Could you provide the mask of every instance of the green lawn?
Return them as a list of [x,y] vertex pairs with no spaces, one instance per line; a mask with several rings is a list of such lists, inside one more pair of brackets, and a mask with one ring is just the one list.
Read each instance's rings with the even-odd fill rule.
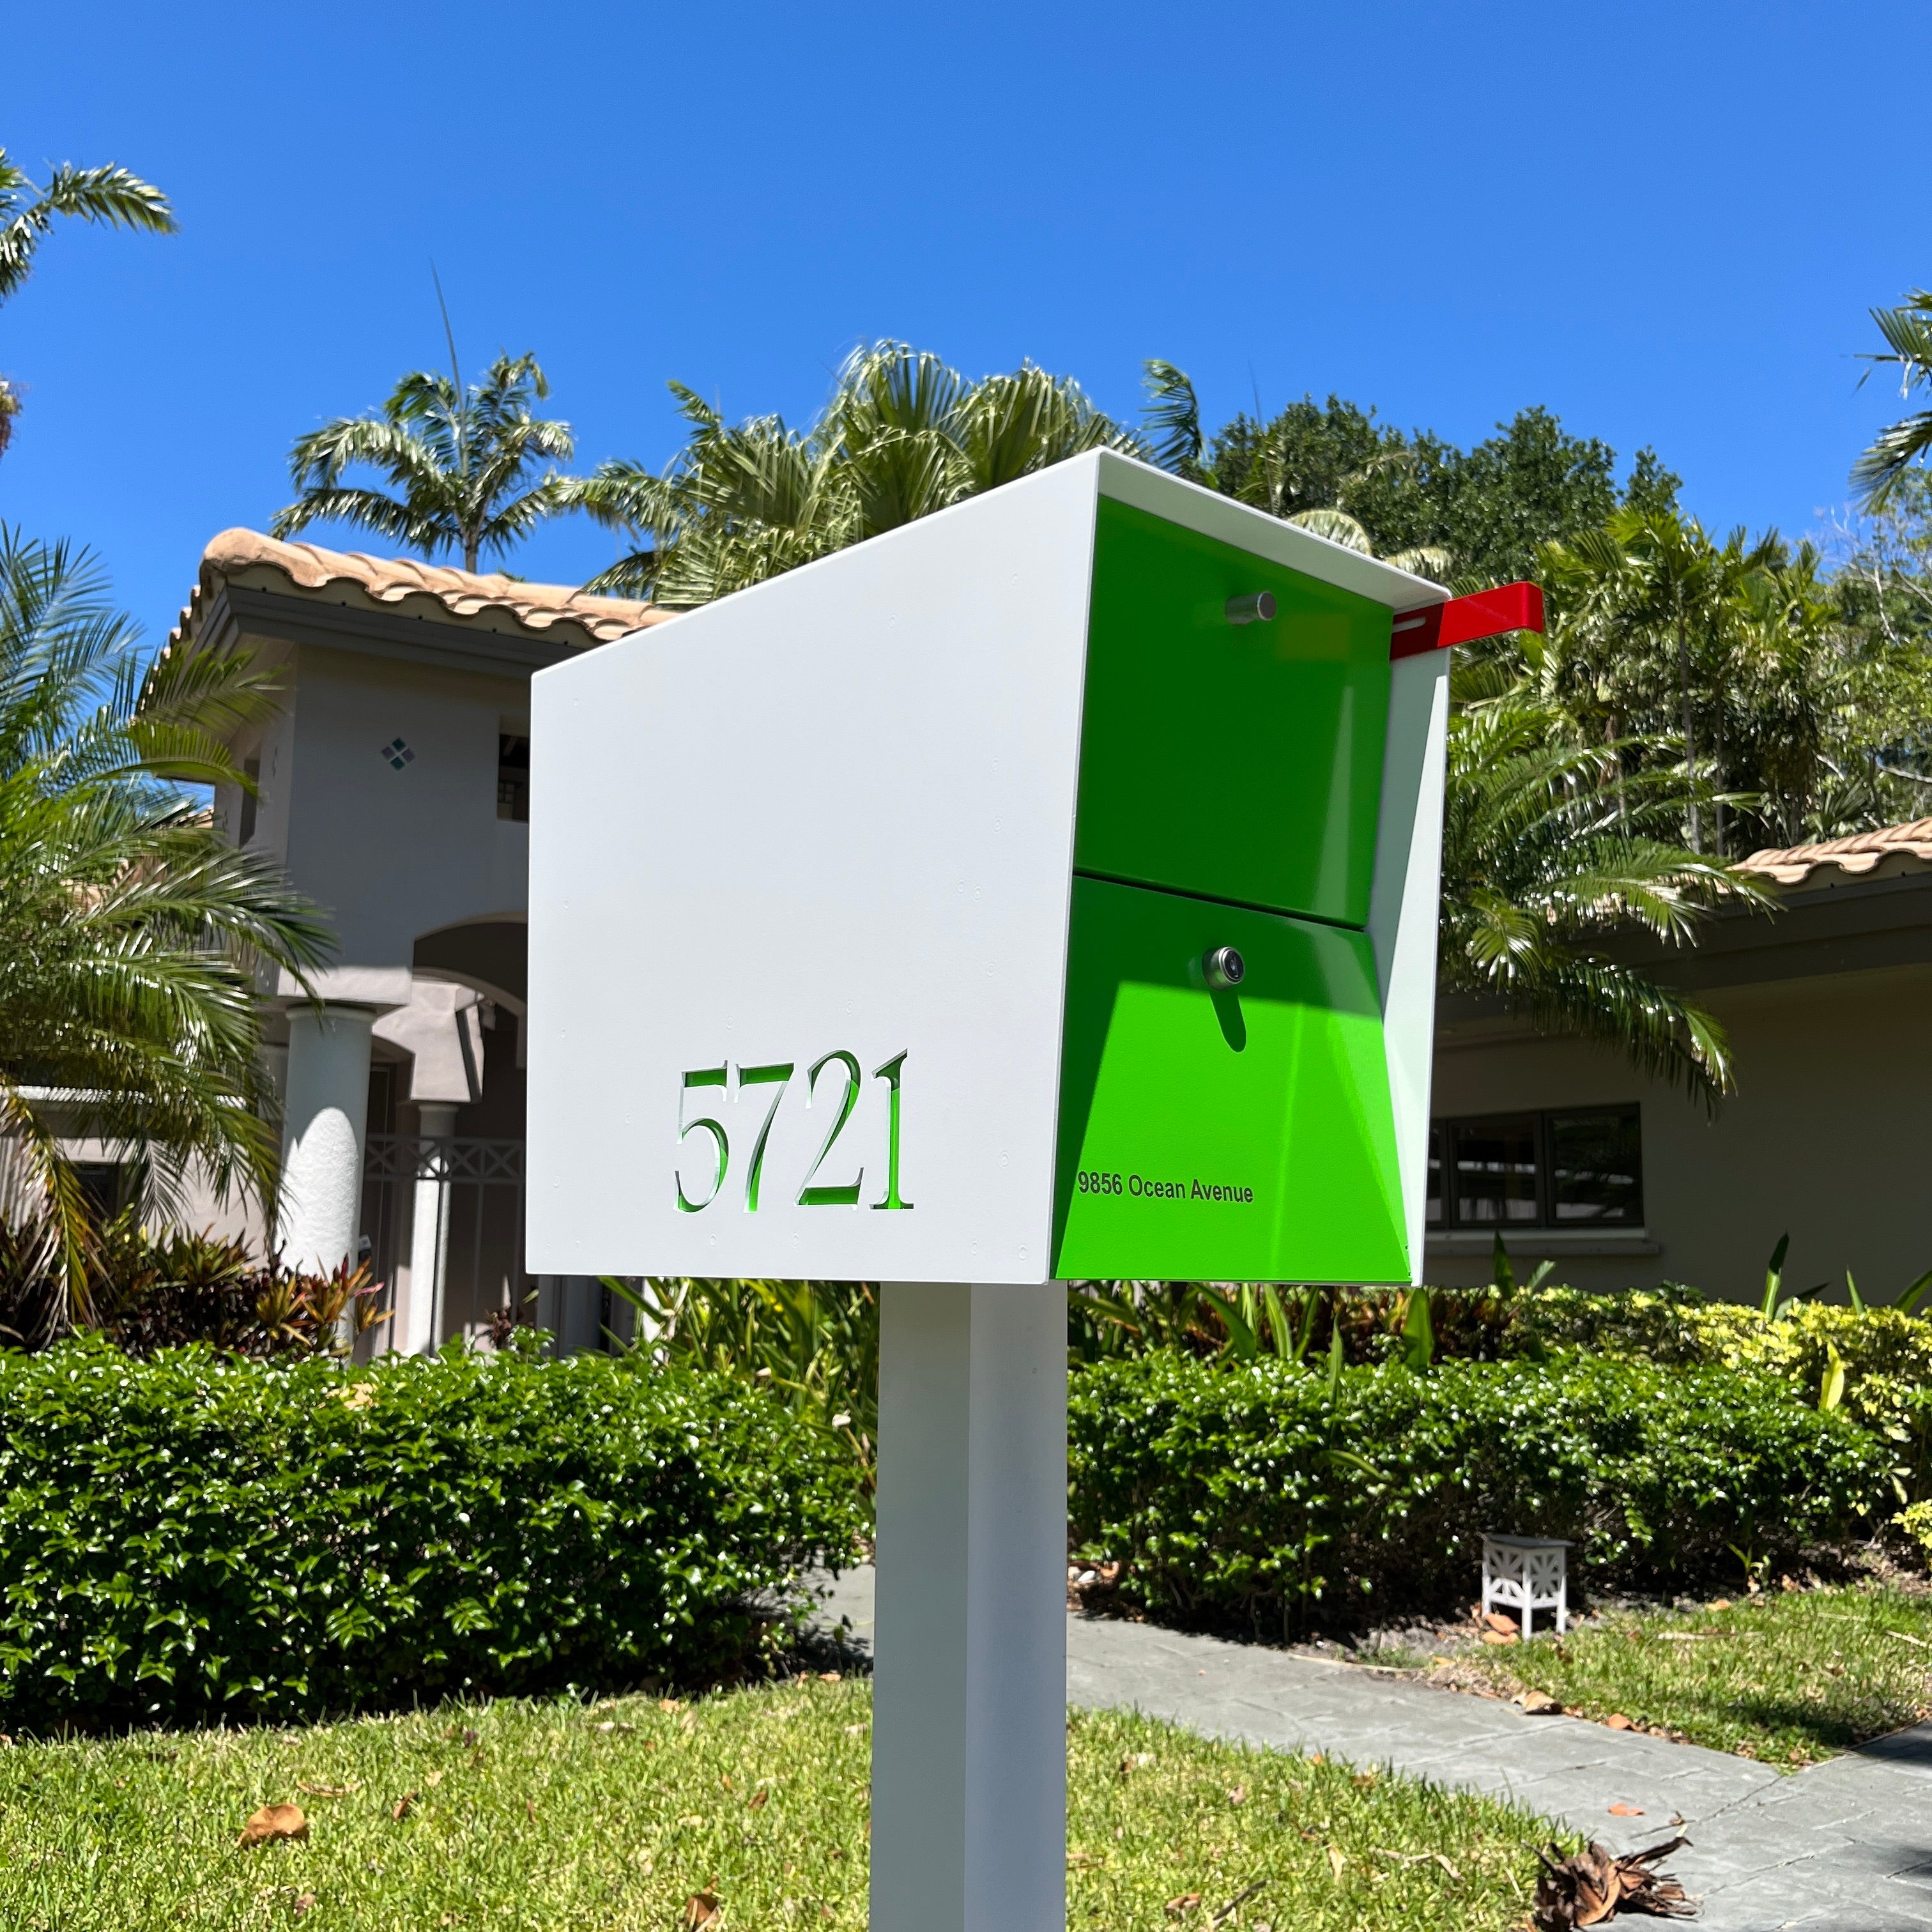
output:
[[1600,1720],[1619,1714],[1640,1727],[1662,1729],[1691,1742],[1789,1768],[1819,1760],[1932,1714],[1932,1598],[1877,1587],[1774,1592],[1683,1614],[1607,1616],[1601,1626],[1486,1652],[1468,1666],[1498,1689],[1538,1688],[1580,1714]]
[[[640,1697],[596,1705],[501,1703],[290,1731],[209,1732],[0,1749],[0,1923],[13,1932],[302,1926],[392,1932],[468,1926],[672,1932],[718,1906],[715,1932],[865,1924],[869,1690],[865,1682],[802,1680],[676,1705]],[[1311,1759],[1243,1752],[1132,1716],[1077,1714],[1070,1719],[1070,1923],[1117,1931],[1225,1925],[1315,1932],[1513,1928],[1523,1922],[1544,1824],[1508,1807]],[[291,1802],[308,1814],[308,1840],[237,1847],[243,1822],[257,1805]]]

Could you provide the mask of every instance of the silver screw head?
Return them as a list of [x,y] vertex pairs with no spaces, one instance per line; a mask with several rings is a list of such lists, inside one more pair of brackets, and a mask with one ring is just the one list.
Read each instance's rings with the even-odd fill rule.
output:
[[1203,974],[1210,986],[1219,989],[1229,989],[1239,985],[1245,976],[1245,963],[1240,953],[1234,947],[1225,946],[1210,950],[1202,958]]
[[1226,620],[1232,624],[1243,625],[1256,622],[1271,622],[1276,614],[1276,602],[1272,594],[1265,591],[1227,598],[1224,608]]

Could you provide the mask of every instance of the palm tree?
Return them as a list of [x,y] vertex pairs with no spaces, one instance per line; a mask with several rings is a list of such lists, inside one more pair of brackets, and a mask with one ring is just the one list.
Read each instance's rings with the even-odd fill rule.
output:
[[1076,384],[1030,365],[971,382],[936,356],[887,340],[855,352],[841,370],[827,406],[806,430],[793,430],[775,416],[732,424],[687,388],[670,385],[690,430],[685,447],[662,475],[625,461],[605,463],[590,478],[568,487],[570,501],[632,543],[632,550],[586,587],[644,596],[677,608],[701,604],[1079,453],[1102,446],[1145,455],[1145,446],[1096,409]]
[[[1850,478],[1868,511],[1881,511],[1888,504],[1904,476],[1932,450],[1932,411],[1918,411],[1885,429],[1856,463]],[[1932,291],[1921,290],[1912,291],[1899,307],[1870,310],[1872,319],[1888,345],[1886,351],[1870,353],[1862,358],[1873,364],[1892,364],[1900,370],[1900,398],[1908,398],[1922,386],[1932,385]]]
[[[298,500],[277,512],[269,527],[276,537],[290,537],[315,522],[334,520],[356,526],[434,559],[443,549],[460,550],[465,569],[475,572],[484,553],[502,554],[527,536],[539,522],[570,507],[567,480],[550,470],[533,478],[536,464],[569,460],[574,440],[567,423],[536,418],[531,405],[549,397],[549,386],[532,354],[513,358],[500,353],[481,382],[464,388],[459,376],[415,371],[404,375],[377,416],[338,419],[297,439],[290,452],[290,472]],[[398,494],[344,483],[344,472],[359,464],[382,472]]]
[[[117,165],[80,170],[64,164],[52,170],[44,188],[38,188],[0,148],[0,303],[18,292],[31,275],[35,252],[57,220],[62,217],[148,232],[172,233],[176,227],[168,201],[161,191]],[[18,396],[4,380],[0,380],[0,454],[6,449],[20,405]]]
[[1643,1070],[1712,1104],[1732,1083],[1729,1050],[1721,1028],[1707,1012],[1616,957],[1605,943],[1636,929],[1672,946],[1690,943],[1700,918],[1718,903],[1768,904],[1763,887],[1718,860],[1682,848],[1661,834],[1682,820],[1687,783],[1679,767],[1643,762],[1642,746],[1581,742],[1561,709],[1524,683],[1451,713],[1444,837],[1440,979],[1445,989],[1500,996],[1544,1030],[1570,1031],[1622,1048]]
[[[188,786],[248,782],[224,747],[233,730],[272,707],[272,688],[244,657],[166,652],[143,669],[133,625],[112,608],[101,573],[86,552],[37,544],[0,525],[0,1186],[8,1224],[35,1223],[57,1290],[47,1319],[55,1329],[88,1318],[88,1262],[94,1238],[88,1210],[62,1137],[98,1140],[137,1168],[144,1210],[176,1210],[194,1170],[222,1197],[272,1188],[276,1148],[259,1070],[258,967],[283,966],[299,976],[327,954],[328,928],[270,863],[226,844]],[[58,1131],[45,1117],[50,1097],[64,1118]]]
[[1706,849],[1703,806],[1712,807],[1714,851],[1726,851],[1725,777],[1736,732],[1752,728],[1739,699],[1752,659],[1762,655],[1765,625],[1796,622],[1796,606],[1780,604],[1772,590],[1776,573],[1790,561],[1774,530],[1751,542],[1738,528],[1719,544],[1676,506],[1629,506],[1613,512],[1603,530],[1568,544],[1545,545],[1540,565],[1556,603],[1559,649],[1572,698],[1592,686],[1610,734],[1632,726],[1658,744],[1671,731],[1682,750],[1688,843],[1696,850]]

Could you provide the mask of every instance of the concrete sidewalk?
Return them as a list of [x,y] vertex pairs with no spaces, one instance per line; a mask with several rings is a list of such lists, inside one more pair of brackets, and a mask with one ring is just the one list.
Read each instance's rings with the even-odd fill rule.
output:
[[[1780,1932],[1784,1927],[1831,1927],[1837,1932],[1910,1932],[1932,1927],[1932,1724],[1787,1777],[1748,1760],[1568,1718],[1529,1718],[1505,1703],[1443,1690],[1366,1669],[1142,1624],[1074,1615],[1068,1621],[1068,1701],[1085,1708],[1134,1708],[1211,1736],[1387,1766],[1449,1786],[1510,1798],[1624,1851],[1671,1834],[1675,1816],[1694,1843],[1667,1864],[1704,1905],[1696,1923],[1713,1932]],[[851,1642],[870,1648],[872,1573],[862,1569],[826,1586],[825,1620],[850,1619]],[[1610,1815],[1617,1802],[1640,1808],[1641,1818]]]

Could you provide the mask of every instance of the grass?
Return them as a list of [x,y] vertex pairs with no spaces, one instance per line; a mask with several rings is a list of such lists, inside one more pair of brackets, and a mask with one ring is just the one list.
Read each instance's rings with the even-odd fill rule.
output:
[[[466,1927],[632,1932],[707,1923],[717,1932],[863,1928],[866,1904],[869,1686],[803,1679],[680,1704],[640,1697],[586,1706],[502,1702],[289,1731],[213,1732],[25,1745],[0,1751],[0,1922],[14,1932],[94,1932],[94,1928],[346,1928],[387,1932]],[[1202,1932],[1211,1926],[1360,1932],[1426,1925],[1434,1932],[1496,1932],[1522,1923],[1545,1823],[1505,1805],[1312,1758],[1246,1752],[1126,1714],[1070,1717],[1069,1925]],[[242,1824],[258,1804],[295,1802],[310,1819],[308,1840],[238,1848]]]
[[1817,1761],[1932,1714],[1932,1598],[1870,1586],[1768,1594],[1678,1615],[1608,1615],[1601,1626],[1486,1654],[1470,1666],[1498,1690],[1534,1688],[1578,1713],[1600,1720],[1619,1714],[1640,1728],[1660,1729],[1694,1742],[1790,1768]]

